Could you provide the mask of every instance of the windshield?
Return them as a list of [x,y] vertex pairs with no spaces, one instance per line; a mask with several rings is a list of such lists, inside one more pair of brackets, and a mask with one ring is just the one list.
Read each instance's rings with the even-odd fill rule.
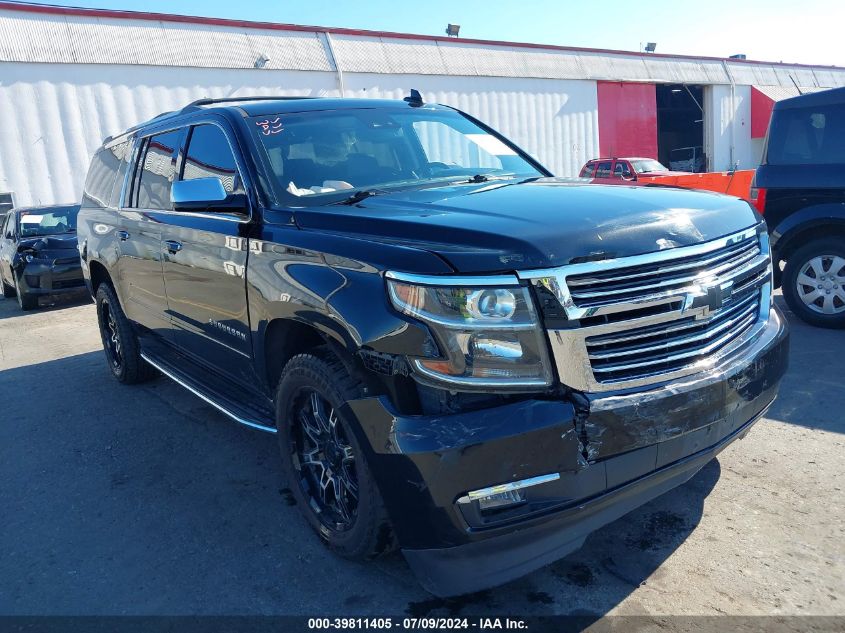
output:
[[19,212],[19,224],[21,237],[28,237],[52,235],[75,231],[79,207],[67,207],[39,210],[28,210]]
[[666,167],[656,160],[647,159],[645,160],[634,160],[630,161],[635,171],[639,173],[659,172],[668,171]]
[[522,178],[543,176],[532,164],[497,136],[489,133],[456,111],[421,108],[379,108],[282,114],[252,118],[256,135],[266,152],[266,157],[285,202],[292,205],[326,204],[351,195],[354,191],[406,186],[411,187],[452,180],[467,180],[478,175],[494,178]]

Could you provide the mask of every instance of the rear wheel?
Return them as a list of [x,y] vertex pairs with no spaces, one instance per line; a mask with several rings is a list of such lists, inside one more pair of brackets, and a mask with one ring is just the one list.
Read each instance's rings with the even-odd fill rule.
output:
[[98,287],[96,294],[96,306],[100,333],[108,366],[115,378],[122,383],[131,384],[143,382],[155,376],[156,372],[140,355],[140,347],[136,336],[120,305],[113,288],[105,282]]
[[792,253],[789,257],[784,268],[783,285],[784,298],[792,311],[804,321],[816,326],[832,328],[845,328],[845,239],[837,238],[825,238],[812,241]]
[[361,386],[347,371],[341,362],[323,348],[311,354],[298,355],[289,361],[283,372],[276,397],[276,420],[283,467],[293,494],[308,522],[334,552],[346,558],[357,560],[371,559],[392,551],[396,547],[384,505],[352,427],[353,421],[347,420],[340,409],[345,402],[362,396]]

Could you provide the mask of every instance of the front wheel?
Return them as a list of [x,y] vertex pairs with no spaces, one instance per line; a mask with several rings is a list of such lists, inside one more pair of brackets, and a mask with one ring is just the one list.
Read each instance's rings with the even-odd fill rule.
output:
[[392,551],[395,547],[389,520],[380,495],[352,426],[353,422],[345,418],[340,409],[346,401],[363,396],[361,386],[347,371],[341,362],[326,350],[320,349],[311,354],[301,354],[290,360],[283,371],[276,398],[276,421],[283,468],[295,499],[311,526],[334,552],[346,558],[357,560],[371,559]]
[[112,287],[106,283],[101,283],[96,292],[96,308],[100,333],[108,366],[115,378],[122,383],[131,384],[143,382],[155,376],[155,369],[141,358],[139,343],[130,323],[123,311]]
[[785,265],[782,285],[784,297],[791,310],[800,318],[811,325],[830,328],[845,328],[845,238],[824,238],[812,241],[798,249],[789,256]]
[[10,298],[15,297],[16,293],[15,288],[12,286],[8,285],[5,281],[0,278],[0,284],[2,284],[2,289],[4,298]]
[[14,293],[17,297],[17,299],[20,309],[24,311],[28,311],[38,307],[38,297],[33,295],[28,294],[21,290],[20,285],[14,275],[15,283]]

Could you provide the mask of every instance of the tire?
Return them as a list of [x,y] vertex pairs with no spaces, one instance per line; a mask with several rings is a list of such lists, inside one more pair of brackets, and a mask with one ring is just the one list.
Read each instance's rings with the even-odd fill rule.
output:
[[13,273],[13,278],[15,282],[14,294],[16,295],[20,309],[24,311],[29,311],[38,307],[38,297],[22,292],[16,278],[15,278]]
[[811,325],[828,328],[845,328],[845,238],[823,238],[812,241],[793,252],[789,257],[784,268],[782,284],[784,297],[791,310],[800,318]]
[[[396,546],[389,520],[382,499],[353,429],[354,421],[347,420],[339,410],[345,402],[362,396],[362,386],[349,373],[341,362],[325,348],[319,348],[313,352],[294,356],[284,368],[276,396],[276,422],[284,475],[293,494],[307,521],[332,551],[345,558],[355,560],[370,560],[393,551]],[[320,435],[323,448],[318,452],[314,435]],[[312,413],[321,408],[324,425],[320,425],[318,417]],[[319,479],[327,482],[325,487],[319,486]],[[357,487],[357,498],[351,492]],[[315,397],[321,403],[315,407]]]
[[16,296],[16,292],[14,287],[9,285],[4,281],[0,278],[0,284],[2,284],[3,296],[6,298],[11,298]]
[[149,380],[156,375],[156,370],[140,357],[140,345],[129,321],[123,312],[113,288],[107,283],[101,283],[96,292],[96,308],[100,332],[108,367],[118,381],[125,384],[136,384]]

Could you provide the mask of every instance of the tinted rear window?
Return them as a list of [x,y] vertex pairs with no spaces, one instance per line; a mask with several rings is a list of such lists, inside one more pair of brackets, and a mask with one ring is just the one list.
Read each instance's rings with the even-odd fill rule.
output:
[[129,142],[122,142],[107,148],[101,148],[94,156],[91,163],[83,192],[82,207],[105,207],[110,205],[114,206],[114,191],[119,173],[125,173],[124,163],[129,146]]
[[845,164],[845,104],[792,109],[775,110],[770,127],[766,163],[772,165],[837,164]]
[[172,204],[170,200],[170,191],[175,172],[174,152],[180,140],[181,130],[152,136],[147,143],[140,173],[140,181],[137,187],[137,208],[149,209],[172,210]]

